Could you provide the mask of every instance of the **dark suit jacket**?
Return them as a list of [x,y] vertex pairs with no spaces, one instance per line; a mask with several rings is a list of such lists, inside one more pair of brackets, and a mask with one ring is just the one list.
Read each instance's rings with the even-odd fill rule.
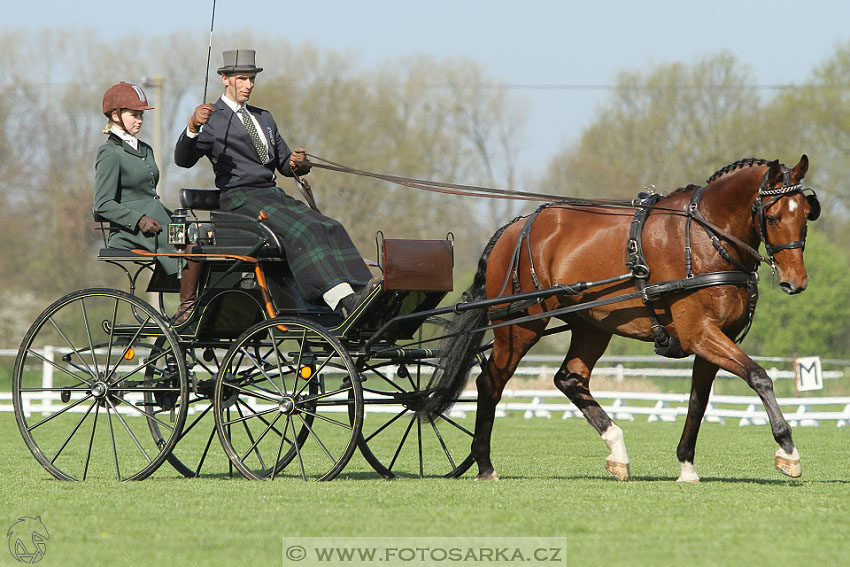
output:
[[246,106],[258,121],[269,144],[269,161],[265,164],[261,164],[257,152],[247,131],[239,116],[220,99],[214,104],[216,110],[195,138],[187,137],[185,128],[181,134],[175,147],[174,156],[175,163],[182,167],[193,167],[202,156],[206,156],[212,163],[216,179],[215,186],[223,190],[239,187],[275,187],[275,169],[285,176],[292,176],[289,164],[290,149],[282,138],[271,114],[266,110],[249,105]]

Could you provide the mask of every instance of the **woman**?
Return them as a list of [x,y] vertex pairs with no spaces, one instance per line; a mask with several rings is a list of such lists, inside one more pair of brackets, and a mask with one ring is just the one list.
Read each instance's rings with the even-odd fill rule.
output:
[[[143,123],[143,111],[152,109],[140,87],[122,81],[108,89],[103,97],[103,112],[109,121],[103,132],[108,135],[107,141],[98,150],[93,207],[95,212],[110,222],[109,247],[127,249],[141,248],[154,252],[168,253],[176,251],[168,242],[163,229],[170,221],[170,211],[162,204],[156,191],[159,174],[151,146],[135,138]],[[188,261],[181,278],[180,302],[175,323],[181,324],[187,320],[194,306],[201,263]],[[176,258],[159,255],[156,259],[168,275],[178,274],[178,262]]]

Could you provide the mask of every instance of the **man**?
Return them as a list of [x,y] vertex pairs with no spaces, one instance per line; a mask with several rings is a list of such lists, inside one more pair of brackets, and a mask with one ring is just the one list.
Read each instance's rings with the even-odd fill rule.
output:
[[192,168],[203,155],[213,164],[216,185],[221,191],[220,203],[223,209],[241,212],[256,217],[262,209],[270,216],[265,222],[281,239],[287,259],[300,291],[306,300],[316,302],[322,300],[335,310],[340,306],[346,315],[354,310],[369,290],[365,287],[371,276],[364,261],[342,225],[337,221],[320,214],[301,202],[287,195],[275,185],[275,170],[285,176],[306,175],[311,167],[302,148],[291,151],[283,139],[271,114],[266,110],[246,104],[254,87],[256,75],[264,69],[255,65],[255,51],[240,49],[223,52],[223,66],[218,69],[224,89],[222,97],[214,104],[204,104],[197,107],[177,142],[174,155],[177,166]]

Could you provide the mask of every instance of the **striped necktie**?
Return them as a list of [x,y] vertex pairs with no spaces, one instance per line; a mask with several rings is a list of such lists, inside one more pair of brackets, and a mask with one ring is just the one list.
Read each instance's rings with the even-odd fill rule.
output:
[[260,138],[252,118],[245,108],[241,107],[238,111],[245,126],[252,140],[254,146],[260,159],[261,163],[265,164],[268,160],[268,150]]

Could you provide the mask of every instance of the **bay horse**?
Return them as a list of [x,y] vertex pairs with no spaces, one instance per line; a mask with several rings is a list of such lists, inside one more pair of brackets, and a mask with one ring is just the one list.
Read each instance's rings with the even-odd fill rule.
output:
[[[657,352],[671,356],[695,355],[687,416],[677,452],[680,469],[678,481],[699,482],[694,465],[695,446],[713,382],[719,367],[740,377],[761,397],[776,441],[775,466],[788,477],[801,476],[800,457],[789,426],[778,407],[771,380],[766,371],[742,351],[733,339],[751,323],[757,295],[757,268],[760,261],[768,261],[778,273],[780,289],[794,295],[806,289],[808,278],[803,260],[807,223],[820,215],[820,205],[814,192],[801,186],[809,164],[805,154],[792,170],[777,162],[751,158],[734,162],[713,174],[704,187],[692,186],[636,203],[626,211],[600,203],[548,203],[527,217],[519,217],[497,231],[485,248],[474,281],[464,296],[467,302],[562,286],[569,292],[518,305],[519,313],[501,308],[458,310],[449,332],[455,337],[442,346],[440,367],[432,379],[430,400],[418,413],[432,419],[448,409],[464,386],[482,341],[488,318],[494,323],[492,351],[477,379],[477,411],[471,451],[479,470],[476,480],[499,479],[489,455],[496,404],[524,354],[541,338],[552,316],[564,321],[572,334],[567,355],[554,377],[554,385],[569,398],[598,433],[610,451],[605,463],[609,473],[622,481],[630,478],[629,460],[623,433],[589,391],[591,372],[614,334],[655,343]],[[767,258],[758,252],[760,244],[765,244]]]

